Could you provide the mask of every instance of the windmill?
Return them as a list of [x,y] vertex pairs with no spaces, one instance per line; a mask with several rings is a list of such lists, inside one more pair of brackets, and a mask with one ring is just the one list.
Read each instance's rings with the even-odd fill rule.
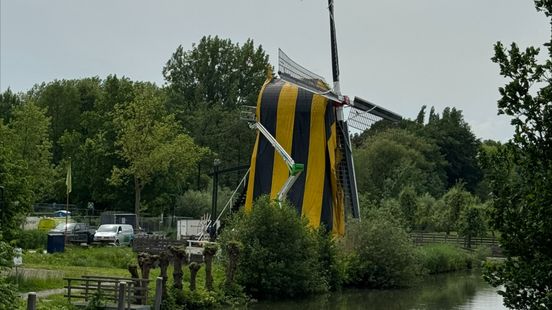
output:
[[329,86],[322,77],[308,70],[294,61],[279,49],[278,76],[270,76],[261,89],[256,107],[242,107],[242,118],[248,122],[250,127],[258,131],[249,169],[237,188],[244,188],[242,196],[235,201],[231,198],[227,205],[245,205],[246,211],[252,207],[253,200],[262,195],[267,195],[279,201],[286,199],[315,227],[324,225],[336,234],[344,234],[345,212],[356,218],[360,218],[358,194],[352,151],[351,134],[360,134],[378,121],[398,122],[402,119],[399,115],[359,97],[352,100],[342,94],[340,88],[338,55],[336,37],[333,0],[328,0],[330,21],[330,36],[333,85]]

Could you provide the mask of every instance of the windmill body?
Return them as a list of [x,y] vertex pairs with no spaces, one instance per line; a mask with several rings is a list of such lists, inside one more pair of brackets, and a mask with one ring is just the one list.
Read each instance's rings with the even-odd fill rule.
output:
[[[306,69],[294,61],[280,50],[278,76],[269,78],[260,91],[254,114],[249,121],[253,124],[252,128],[259,129],[253,151],[246,190],[245,209],[250,210],[255,199],[263,195],[268,195],[274,199],[286,199],[296,208],[297,212],[308,219],[310,225],[314,227],[323,226],[334,233],[343,235],[347,213],[353,218],[360,218],[358,196],[349,127],[353,128],[356,133],[361,133],[375,123],[382,120],[396,122],[401,120],[401,116],[355,96],[353,101],[341,94],[339,79],[339,70],[333,8],[333,0],[329,0],[333,85],[332,89],[322,77]],[[289,162],[301,164],[302,172],[294,175]],[[345,117],[345,109],[349,111],[347,120]]]

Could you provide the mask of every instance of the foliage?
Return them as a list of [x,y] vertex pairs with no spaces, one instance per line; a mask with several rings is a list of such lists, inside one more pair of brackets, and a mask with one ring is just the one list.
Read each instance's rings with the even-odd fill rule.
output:
[[127,166],[113,168],[112,180],[115,184],[121,183],[123,177],[129,176],[133,179],[135,194],[135,214],[140,215],[141,193],[145,186],[152,181],[157,174],[166,174],[170,171],[185,177],[206,151],[202,148],[198,147],[188,135],[182,134],[182,130],[174,120],[174,115],[168,114],[164,107],[160,91],[153,85],[144,83],[136,85],[136,95],[134,100],[127,105],[116,107],[115,123],[117,124],[119,131],[115,144],[120,148],[118,153],[126,162]]
[[269,66],[268,57],[261,46],[255,48],[253,41],[249,40],[241,46],[233,43],[228,39],[222,39],[218,37],[204,36],[197,45],[193,45],[191,51],[185,51],[180,45],[163,68],[163,74],[168,84],[169,93],[185,105],[187,111],[195,109],[198,104],[205,104],[209,105],[218,104],[230,107],[243,104],[254,105],[259,90],[265,78],[265,72]]
[[428,122],[422,129],[423,134],[434,141],[447,163],[445,167],[446,175],[446,187],[449,188],[460,182],[465,182],[467,190],[474,191],[481,179],[482,174],[477,159],[480,142],[475,136],[471,130],[470,126],[465,122],[461,111],[454,108],[446,107],[440,116],[431,109]]
[[331,234],[323,227],[319,227],[316,232],[318,241],[318,255],[322,270],[322,278],[327,280],[329,290],[337,290],[343,286],[346,276],[346,264],[344,255],[341,255],[339,245],[336,237]]
[[[499,41],[495,46],[495,54],[492,60],[499,65],[501,75],[508,80],[506,86],[498,88],[501,96],[498,102],[498,112],[512,118],[511,122],[515,130],[514,136],[505,150],[499,151],[490,163],[491,187],[493,194],[491,217],[491,225],[501,233],[501,245],[508,259],[501,265],[487,272],[487,281],[496,286],[503,285],[502,295],[507,306],[519,309],[543,309],[552,307],[552,278],[547,271],[552,270],[552,195],[552,98],[552,41],[545,44],[548,53],[546,61],[542,64],[538,62],[540,48],[529,47],[522,51],[514,42],[508,50]],[[552,19],[552,2],[547,0],[536,0],[536,9]]]
[[408,235],[398,222],[390,214],[387,209],[372,209],[365,212],[362,222],[350,223],[343,246],[348,256],[347,263],[347,277],[345,284],[370,288],[387,288],[404,286],[410,284],[418,272],[418,268],[413,245]]
[[8,88],[4,93],[0,93],[0,119],[2,119],[6,122],[10,122],[12,112],[14,108],[16,108],[20,103],[21,105],[21,100],[19,95],[13,93],[9,87]]
[[243,285],[246,291],[256,297],[299,296],[328,290],[328,280],[323,273],[317,234],[309,228],[306,219],[299,217],[296,211],[286,203],[283,203],[281,209],[276,202],[270,201],[268,197],[261,197],[254,204],[252,211],[247,214],[243,211],[237,213],[226,227],[220,237],[224,248],[228,242],[235,241],[240,242],[243,246],[237,268],[236,280],[239,284]]
[[471,249],[471,242],[474,237],[477,237],[485,234],[487,230],[483,206],[477,205],[469,205],[461,212],[458,224],[458,233],[466,238],[467,247]]
[[378,200],[387,197],[397,197],[403,188],[410,186],[418,193],[428,192],[435,195],[441,193],[443,189],[444,174],[442,168],[443,162],[438,150],[430,141],[405,130],[399,129],[391,129],[376,134],[368,139],[365,144],[354,152],[358,185],[359,191],[366,193],[372,199]]
[[11,308],[11,305],[14,305],[18,299],[16,287],[7,281],[3,273],[4,271],[3,269],[12,265],[13,249],[6,243],[0,238],[0,309],[2,310],[6,309],[7,310]]
[[[212,203],[212,190],[209,189],[204,191],[189,190],[176,198],[175,212],[177,216],[181,216],[199,218],[207,213],[211,213]],[[231,193],[226,187],[218,190],[217,209],[220,212],[229,199]]]
[[444,244],[435,244],[431,245],[427,245],[416,248],[416,252],[419,262],[424,270],[430,274],[442,273],[446,272],[457,271],[471,268],[474,264],[474,257],[468,252],[452,245]]
[[205,214],[210,212],[211,208],[212,193],[206,191],[202,191],[190,190],[177,197],[176,202],[176,214],[179,216],[186,216],[195,218],[199,218]]
[[444,208],[442,201],[436,199],[427,193],[422,195],[417,198],[416,205],[415,222],[417,230],[428,231],[432,231],[439,227],[440,220],[440,216],[443,212],[438,210],[443,210]]
[[9,239],[17,228],[24,215],[35,201],[47,195],[51,190],[51,185],[53,181],[53,170],[50,163],[51,157],[51,144],[48,137],[49,119],[44,115],[44,111],[31,102],[15,106],[11,111],[10,123],[4,125],[0,118],[0,184],[4,189],[4,204],[0,212],[0,227],[4,232],[5,237]]
[[416,215],[417,205],[417,196],[415,191],[412,186],[408,186],[401,191],[399,195],[399,202],[403,216],[406,222],[408,229],[413,229],[415,226]]
[[5,281],[5,279],[0,277],[0,310],[11,310],[13,306],[13,305],[17,304],[19,297],[16,292],[18,292],[17,291],[14,285]]
[[17,233],[16,238],[11,241],[13,246],[22,248],[26,250],[29,249],[42,249],[46,247],[47,241],[47,237],[48,233],[46,231],[36,230],[22,230]]
[[475,199],[469,192],[465,191],[462,184],[457,184],[450,189],[445,193],[441,199],[443,203],[444,209],[439,210],[440,221],[439,225],[442,231],[449,232],[456,229],[457,227],[460,216],[464,209],[469,205],[475,203]]
[[[197,144],[207,147],[213,152],[212,157],[201,162],[198,168],[198,176],[192,180],[198,183],[196,189],[203,189],[200,176],[211,169],[213,159],[216,157],[221,160],[221,165],[228,168],[248,164],[255,139],[254,131],[250,130],[245,122],[240,120],[238,107],[242,105],[255,106],[260,88],[266,78],[266,72],[269,67],[268,56],[261,46],[255,46],[252,40],[248,40],[242,45],[232,42],[228,39],[208,36],[201,39],[199,43],[192,46],[191,50],[185,51],[182,46],[178,47],[163,69],[164,78],[167,82],[168,106],[170,111],[187,131]],[[224,186],[235,187],[244,173],[229,173],[221,177],[220,184]]]

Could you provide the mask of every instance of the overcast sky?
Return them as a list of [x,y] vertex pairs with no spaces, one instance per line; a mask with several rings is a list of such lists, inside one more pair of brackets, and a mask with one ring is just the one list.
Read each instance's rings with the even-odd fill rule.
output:
[[[109,73],[163,85],[162,68],[179,44],[188,49],[204,35],[218,35],[239,43],[251,38],[268,52],[272,64],[277,66],[277,49],[281,48],[296,61],[331,81],[327,0],[286,0],[274,1],[252,0],[143,1],[133,0],[116,1],[112,0],[81,1],[69,0],[0,0],[0,90],[26,91],[36,83],[94,76],[105,78]],[[550,37],[549,24],[543,14],[537,13],[532,0],[378,0],[335,0],[335,13],[340,61],[342,92],[350,96],[359,96],[413,119],[422,105],[435,106],[439,113],[445,106],[453,106],[461,110],[477,136],[483,139],[507,140],[513,133],[507,117],[497,116],[496,102],[499,96],[497,88],[505,83],[498,73],[498,66],[490,61],[493,54],[493,45],[497,40],[509,44],[516,41],[522,48],[529,45],[540,46]]]

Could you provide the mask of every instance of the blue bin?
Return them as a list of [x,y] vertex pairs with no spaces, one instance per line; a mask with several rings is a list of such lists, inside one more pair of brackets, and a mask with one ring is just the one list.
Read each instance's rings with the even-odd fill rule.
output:
[[60,234],[50,233],[49,235],[48,233],[47,244],[47,252],[49,253],[64,252],[65,244],[65,238],[64,234]]

